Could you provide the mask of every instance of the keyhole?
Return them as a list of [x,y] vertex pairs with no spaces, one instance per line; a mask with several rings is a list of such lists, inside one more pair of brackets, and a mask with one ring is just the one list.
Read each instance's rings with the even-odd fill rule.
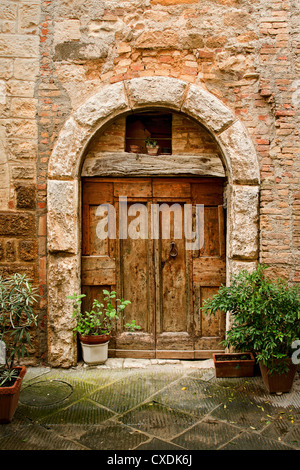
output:
[[171,242],[170,249],[170,257],[171,257],[175,258],[178,254],[178,252],[175,242]]

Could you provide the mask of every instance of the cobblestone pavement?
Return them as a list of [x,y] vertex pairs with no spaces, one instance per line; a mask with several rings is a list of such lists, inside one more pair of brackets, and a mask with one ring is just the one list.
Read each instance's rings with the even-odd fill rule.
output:
[[22,387],[18,408],[11,424],[0,424],[0,450],[67,450],[154,451],[235,450],[300,450],[300,379],[297,375],[292,391],[286,394],[276,395],[267,392],[259,375],[251,378],[233,379],[216,379],[212,361],[175,361],[153,360],[110,359],[103,365],[91,368],[81,364],[71,369],[28,368]]

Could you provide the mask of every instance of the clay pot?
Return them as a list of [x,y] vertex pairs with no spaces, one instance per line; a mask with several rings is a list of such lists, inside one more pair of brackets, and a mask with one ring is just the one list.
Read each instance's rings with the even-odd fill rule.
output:
[[26,366],[21,367],[14,367],[19,370],[18,378],[12,386],[4,387],[0,387],[0,423],[10,423],[12,420],[18,405],[19,397],[23,378],[26,372]]
[[140,146],[138,145],[130,145],[130,152],[133,153],[139,153],[140,151]]
[[278,374],[274,373],[269,375],[268,368],[260,361],[259,366],[261,371],[261,375],[264,383],[269,393],[287,393],[291,390],[297,369],[297,365],[293,364],[291,360],[289,360],[289,369],[288,373],[284,374]]
[[[215,367],[216,377],[250,377],[254,375],[254,370],[255,360],[253,354],[249,352],[243,353],[217,353],[213,354],[214,363]],[[247,359],[243,358],[247,357]]]
[[79,335],[79,339],[82,343],[87,344],[100,344],[108,342],[110,340],[111,334],[109,333],[108,335],[102,334],[104,335],[91,335],[85,336]]
[[155,146],[157,147],[146,147],[147,149],[147,153],[150,155],[156,155],[158,154],[159,146]]

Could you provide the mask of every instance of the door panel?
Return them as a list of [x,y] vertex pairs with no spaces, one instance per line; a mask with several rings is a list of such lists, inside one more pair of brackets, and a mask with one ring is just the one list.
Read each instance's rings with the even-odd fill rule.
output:
[[127,231],[130,235],[125,239],[118,240],[118,261],[119,267],[118,290],[124,299],[132,301],[130,305],[126,308],[125,315],[125,323],[135,319],[137,323],[143,329],[133,333],[124,331],[121,324],[120,332],[119,330],[116,335],[116,346],[120,354],[126,355],[126,350],[148,350],[148,357],[154,357],[154,352],[151,356],[150,351],[154,351],[155,347],[155,343],[153,317],[153,274],[152,270],[153,262],[153,244],[148,234],[149,223],[147,202],[138,202],[135,207],[135,201],[131,199],[127,204],[128,214],[124,222],[127,226]]
[[[213,351],[222,349],[219,343],[224,338],[225,326],[224,312],[212,319],[202,316],[201,307],[205,299],[215,294],[221,284],[225,282],[225,241],[223,207],[223,181],[218,178],[144,178],[140,179],[126,178],[83,179],[82,248],[82,290],[87,296],[84,303],[84,308],[90,308],[93,298],[101,297],[103,288],[116,291],[122,297],[131,301],[131,305],[127,307],[125,322],[135,319],[142,329],[134,333],[124,332],[124,325],[119,324],[110,343],[110,355],[121,357],[199,358],[210,357]],[[197,234],[199,244],[188,250],[186,243],[191,241],[191,234],[186,231],[184,212],[187,204],[192,207],[193,221],[192,230],[203,227]],[[110,233],[110,237],[99,236],[100,229]]]
[[[169,352],[174,358],[177,354],[181,357],[181,351],[193,351],[193,339],[190,322],[190,307],[189,258],[189,254],[185,249],[184,224],[183,210],[184,206],[183,202],[179,203],[169,202],[164,201],[160,203],[159,224],[159,239],[156,243],[157,249],[156,271],[157,287],[156,330],[156,349],[159,357],[167,357]],[[171,187],[166,183],[160,185],[160,190],[163,195],[167,194]],[[186,188],[180,189],[178,183],[176,186],[177,193],[186,194]]]

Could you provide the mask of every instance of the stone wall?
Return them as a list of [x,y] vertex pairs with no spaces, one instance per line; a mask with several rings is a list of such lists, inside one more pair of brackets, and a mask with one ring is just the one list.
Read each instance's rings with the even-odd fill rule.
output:
[[166,77],[175,78],[209,92],[225,104],[246,127],[257,152],[261,172],[260,205],[259,260],[270,265],[272,274],[284,276],[291,282],[300,282],[300,200],[299,115],[300,93],[299,65],[300,11],[297,0],[141,0],[124,1],[74,0],[2,0],[0,20],[0,267],[3,274],[16,271],[26,272],[41,289],[37,358],[47,358],[47,262],[47,179],[49,159],[60,132],[70,115],[105,86],[141,77]]
[[256,147],[261,169],[260,254],[261,261],[271,265],[275,275],[280,274],[292,282],[299,281],[299,178],[300,174],[298,125],[299,121],[299,8],[296,1],[255,0],[251,1],[227,0],[198,1],[194,0],[158,0],[123,2],[101,2],[89,0],[83,4],[77,1],[70,2],[56,1],[43,4],[44,16],[48,18],[46,42],[52,41],[52,54],[48,59],[48,68],[59,95],[53,102],[61,102],[63,94],[70,107],[74,110],[103,86],[132,78],[161,76],[174,77],[204,88],[223,101],[246,126]]

